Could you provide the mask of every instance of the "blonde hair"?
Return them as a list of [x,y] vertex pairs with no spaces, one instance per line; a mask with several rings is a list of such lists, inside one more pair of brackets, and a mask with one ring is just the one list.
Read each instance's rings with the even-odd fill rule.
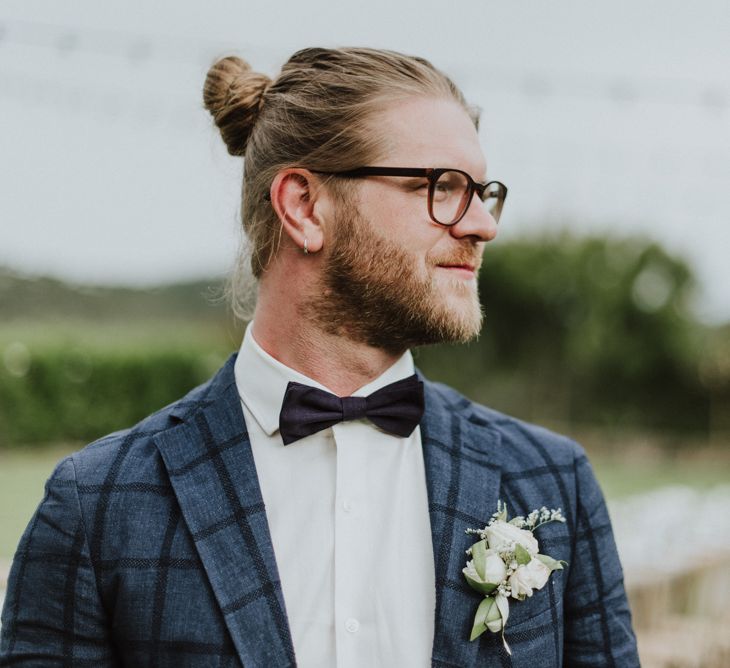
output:
[[[342,171],[366,165],[383,153],[386,140],[371,123],[377,112],[396,101],[413,97],[445,97],[460,103],[478,127],[478,110],[468,106],[461,92],[449,78],[424,59],[389,51],[364,48],[309,48],[297,52],[288,60],[275,80],[256,72],[241,58],[231,56],[220,59],[208,70],[203,93],[205,107],[212,115],[230,154],[245,157],[241,213],[248,250],[241,253],[230,280],[229,291],[234,312],[245,317],[247,297],[244,287],[248,262],[255,278],[260,278],[275,255],[279,244],[281,227],[277,216],[267,199],[272,181],[280,170],[295,166],[322,171]],[[336,180],[328,185],[337,191]]]

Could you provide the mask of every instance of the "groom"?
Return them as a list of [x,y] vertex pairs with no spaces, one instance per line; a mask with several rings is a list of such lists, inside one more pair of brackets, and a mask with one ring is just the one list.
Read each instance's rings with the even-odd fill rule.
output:
[[[129,430],[110,435],[60,463],[17,551],[2,619],[0,665],[277,666],[639,666],[615,543],[604,502],[583,450],[567,439],[486,408],[416,373],[409,349],[422,344],[468,341],[479,334],[482,319],[476,280],[485,244],[494,239],[507,188],[489,176],[476,131],[478,117],[451,80],[422,59],[369,49],[308,49],[293,55],[274,82],[234,57],[217,62],[207,76],[204,99],[231,153],[245,157],[242,220],[251,247],[250,262],[259,287],[255,313],[239,351],[208,383]],[[484,527],[501,500],[512,516],[559,506],[566,520],[536,530],[540,551],[568,564],[525,600],[511,599],[503,636],[513,651],[508,655],[498,634],[487,632],[469,641],[475,612],[483,597],[468,586],[462,574],[473,538],[465,529]]]

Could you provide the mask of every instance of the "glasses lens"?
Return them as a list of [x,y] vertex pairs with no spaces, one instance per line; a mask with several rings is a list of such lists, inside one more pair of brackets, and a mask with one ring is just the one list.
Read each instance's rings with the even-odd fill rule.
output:
[[456,171],[444,171],[433,185],[432,194],[432,213],[436,221],[444,225],[449,225],[460,217],[468,203],[469,182],[464,174]]
[[497,182],[493,182],[488,185],[483,194],[484,207],[498,223],[505,197],[505,190],[503,185]]

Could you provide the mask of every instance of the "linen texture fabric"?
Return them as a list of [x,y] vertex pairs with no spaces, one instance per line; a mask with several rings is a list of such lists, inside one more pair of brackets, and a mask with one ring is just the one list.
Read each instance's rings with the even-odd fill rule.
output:
[[[110,435],[62,461],[46,485],[46,494],[22,538],[10,574],[2,621],[0,666],[296,666],[276,562],[234,376],[234,355],[211,381],[131,429]],[[477,405],[446,386],[425,381],[425,411],[421,424],[436,582],[435,630],[431,665],[443,668],[462,666],[612,666],[628,668],[639,665],[620,565],[604,500],[583,450],[573,441]],[[513,656],[504,652],[499,635],[486,633],[472,643],[468,639],[480,595],[469,588],[462,575],[466,549],[474,542],[464,529],[484,526],[502,499],[513,516],[544,506],[562,508],[567,523],[551,523],[538,530],[541,551],[569,563],[564,570],[554,572],[546,586],[524,601],[512,601],[506,635]]]

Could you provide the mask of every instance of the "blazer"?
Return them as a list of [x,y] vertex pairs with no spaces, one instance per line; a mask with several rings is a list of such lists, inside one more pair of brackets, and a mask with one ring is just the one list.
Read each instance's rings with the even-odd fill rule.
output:
[[[212,380],[128,430],[111,434],[60,462],[47,484],[44,498],[21,539],[11,570],[2,618],[0,666],[222,666],[273,667],[297,665],[274,552],[235,379],[233,355]],[[614,666],[625,668],[639,665],[620,565],[604,500],[582,448],[568,439],[477,405],[446,386],[425,381],[426,408],[421,424],[435,568],[436,606],[432,666],[443,668],[474,666]],[[547,585],[525,601],[512,601],[505,635],[513,654],[506,654],[499,636],[486,631],[477,641],[468,641],[480,597],[464,580],[465,550],[475,541],[464,529],[485,526],[500,500],[505,501],[512,517],[543,506],[562,508],[567,522],[547,524],[536,532],[542,552],[569,564],[552,575]]]

